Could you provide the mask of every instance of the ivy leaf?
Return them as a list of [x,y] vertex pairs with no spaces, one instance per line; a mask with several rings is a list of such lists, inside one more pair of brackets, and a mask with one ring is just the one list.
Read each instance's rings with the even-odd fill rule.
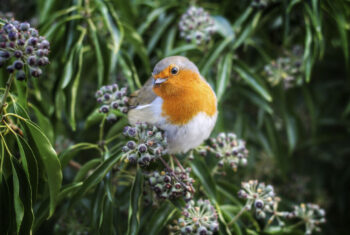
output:
[[130,194],[129,216],[128,219],[128,229],[127,234],[130,235],[134,235],[138,234],[139,227],[140,221],[140,217],[141,209],[140,205],[142,197],[143,189],[143,177],[142,170],[139,168],[137,171],[136,176],[133,183]]
[[45,169],[45,173],[47,178],[49,188],[50,202],[50,210],[49,217],[51,217],[55,209],[58,194],[60,190],[62,182],[62,175],[61,166],[56,153],[48,139],[38,126],[31,121],[27,119],[24,120],[26,121],[22,121],[23,125],[25,126],[28,131],[28,133],[35,144],[35,149],[36,154],[40,157],[42,163]]

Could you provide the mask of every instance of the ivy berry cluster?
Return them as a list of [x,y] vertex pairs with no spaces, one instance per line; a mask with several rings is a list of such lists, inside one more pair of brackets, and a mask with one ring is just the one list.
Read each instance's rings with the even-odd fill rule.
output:
[[7,65],[6,70],[10,73],[16,73],[16,77],[18,80],[22,80],[26,79],[26,66],[31,76],[35,77],[39,77],[42,73],[41,67],[49,64],[48,56],[50,48],[50,43],[43,37],[39,35],[38,30],[30,26],[30,24],[26,22],[21,22],[13,20],[14,21],[9,21],[3,25],[0,25],[0,68]]

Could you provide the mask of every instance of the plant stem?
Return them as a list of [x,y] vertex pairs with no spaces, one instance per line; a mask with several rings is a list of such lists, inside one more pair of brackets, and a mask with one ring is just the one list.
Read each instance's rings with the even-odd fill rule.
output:
[[99,126],[99,143],[102,143],[103,139],[104,124],[105,124],[106,117],[105,114]]
[[11,73],[9,78],[6,83],[6,88],[1,101],[0,108],[0,115],[2,114],[5,104],[6,101],[9,93],[9,91],[11,87],[11,85],[14,79],[14,73]]
[[295,224],[288,226],[287,228],[292,230],[293,229],[294,229],[304,224],[305,222],[302,220],[300,221]]
[[77,170],[80,170],[81,166],[81,164],[73,160],[70,160],[69,163],[70,166]]
[[183,172],[185,172],[185,170],[177,158],[173,155],[171,155],[171,158],[174,159],[174,160],[177,165],[181,170]]
[[245,206],[243,207],[242,208],[239,212],[237,215],[236,213],[236,215],[228,224],[229,226],[233,224],[243,213],[244,212],[247,210],[247,207]]

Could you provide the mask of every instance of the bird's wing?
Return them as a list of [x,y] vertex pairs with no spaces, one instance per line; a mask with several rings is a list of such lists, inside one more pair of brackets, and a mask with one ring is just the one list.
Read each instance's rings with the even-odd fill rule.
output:
[[151,76],[144,85],[143,87],[142,87],[138,90],[134,92],[130,95],[129,104],[129,105],[131,109],[136,108],[139,106],[147,105],[153,102],[157,96],[153,91],[153,79]]
[[154,102],[158,96],[154,93],[152,88],[153,86],[152,82],[153,78],[147,79],[147,81],[142,88],[141,88],[130,95],[129,103],[130,109],[128,113],[129,124],[134,124],[138,122],[146,122],[151,124],[155,124],[159,121],[160,117],[161,104],[158,102]]

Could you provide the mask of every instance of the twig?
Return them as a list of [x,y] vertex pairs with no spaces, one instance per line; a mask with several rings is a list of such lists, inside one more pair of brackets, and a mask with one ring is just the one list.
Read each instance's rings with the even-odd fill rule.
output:
[[80,170],[81,166],[81,164],[73,160],[70,160],[69,162],[69,166],[70,166],[78,170]]
[[170,156],[174,159],[175,162],[181,170],[183,172],[185,172],[185,170],[182,165],[177,158],[173,155]]
[[[171,155],[172,159],[174,159],[174,160],[179,168],[181,169],[182,173],[185,173],[185,169],[184,168],[178,159],[173,155]],[[189,185],[191,193],[192,192],[193,192],[195,191],[192,185]]]
[[181,184],[181,186],[187,190],[188,190],[192,192],[194,192],[192,187],[190,186],[189,185],[190,190],[188,188],[188,186],[179,179],[178,178],[175,174],[171,167],[166,163],[164,159],[160,156],[159,158],[170,173],[175,179],[177,181]]

